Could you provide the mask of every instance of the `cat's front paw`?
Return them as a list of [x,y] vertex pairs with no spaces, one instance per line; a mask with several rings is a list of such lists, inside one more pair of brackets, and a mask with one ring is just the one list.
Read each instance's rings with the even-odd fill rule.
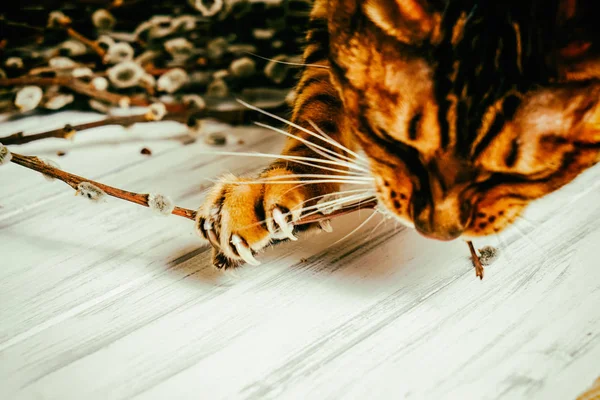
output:
[[276,240],[296,240],[294,222],[301,218],[302,214],[311,195],[311,190],[294,177],[292,173],[278,171],[278,183],[268,183],[229,175],[222,178],[211,191],[198,211],[196,219],[196,228],[199,234],[213,245],[213,262],[216,267],[225,269],[237,266],[246,262],[255,265],[261,264],[255,257],[257,253]]

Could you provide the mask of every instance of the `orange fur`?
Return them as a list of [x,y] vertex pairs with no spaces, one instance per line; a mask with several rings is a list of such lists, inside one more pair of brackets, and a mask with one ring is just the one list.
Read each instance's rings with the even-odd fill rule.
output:
[[[319,64],[330,69],[306,67],[299,81],[291,122],[314,132],[313,123],[350,151],[360,147],[367,155],[380,203],[405,223],[412,224],[425,236],[446,241],[464,235],[489,235],[509,226],[530,202],[564,186],[600,160],[600,57],[588,31],[585,46],[555,44],[544,21],[562,24],[584,14],[589,0],[557,2],[555,19],[544,14],[551,4],[535,0],[541,6],[532,14],[526,4],[483,2],[478,9],[443,10],[426,0],[316,0],[304,56],[307,64]],[[278,159],[259,178],[288,177],[295,183],[282,185],[245,183],[244,179],[217,185],[200,211],[199,224],[212,220],[221,248],[215,255],[215,264],[224,267],[236,266],[243,258],[231,243],[231,236],[239,235],[252,251],[257,252],[279,235],[271,217],[275,208],[287,211],[290,222],[299,219],[304,206],[315,204],[317,198],[339,190],[339,183],[305,184],[301,174],[335,174],[327,170]],[[309,141],[342,157],[350,154],[293,126],[289,130],[295,137],[287,141],[282,154],[320,159],[324,155],[302,141]],[[539,37],[537,29],[550,38],[531,48],[529,43]],[[497,29],[498,35],[485,36],[475,32],[481,29]]]

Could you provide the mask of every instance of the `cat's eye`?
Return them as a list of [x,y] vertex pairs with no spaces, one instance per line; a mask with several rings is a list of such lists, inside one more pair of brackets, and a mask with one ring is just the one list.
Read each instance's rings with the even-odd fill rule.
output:
[[470,220],[472,216],[472,213],[473,207],[470,201],[463,201],[460,206],[460,220],[463,226],[466,226]]
[[409,139],[413,141],[417,139],[419,134],[420,122],[422,118],[422,113],[419,111],[415,113],[415,114],[411,119],[409,126],[408,133]]

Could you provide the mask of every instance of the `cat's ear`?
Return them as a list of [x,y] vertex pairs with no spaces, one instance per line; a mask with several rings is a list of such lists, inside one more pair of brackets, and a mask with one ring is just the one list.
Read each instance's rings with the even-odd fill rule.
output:
[[439,17],[429,0],[365,0],[362,4],[363,11],[370,20],[388,34],[395,37],[400,41],[409,44],[423,41],[432,37],[439,28]]

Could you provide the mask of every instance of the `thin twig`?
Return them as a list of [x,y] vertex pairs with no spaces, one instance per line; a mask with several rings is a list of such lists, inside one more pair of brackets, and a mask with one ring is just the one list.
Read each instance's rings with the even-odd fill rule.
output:
[[[104,191],[107,195],[124,200],[147,207],[149,207],[148,200],[148,194],[141,194],[127,191],[113,187],[69,173],[53,167],[45,163],[35,156],[28,156],[12,153],[12,157],[11,162],[60,180],[73,188],[74,190],[78,190],[78,185],[83,182],[90,183]],[[195,211],[179,207],[175,207],[171,214],[194,220],[196,213]]]
[[353,213],[359,210],[372,209],[376,207],[378,203],[376,198],[372,198],[362,202],[352,205],[346,207],[335,211],[329,214],[325,215],[320,213],[311,215],[301,219],[293,224],[296,225],[302,225],[314,223],[330,219],[334,217],[339,217],[348,214]]
[[[88,182],[102,190],[109,196],[131,202],[142,206],[149,207],[148,200],[148,194],[142,194],[124,190],[110,186],[76,175],[61,170],[45,163],[35,156],[26,156],[10,152],[12,156],[11,162],[60,180],[76,190],[78,190],[78,185],[83,182]],[[296,222],[296,226],[318,222],[322,220],[334,218],[340,216],[363,209],[374,208],[377,203],[374,201],[365,202],[334,212],[328,215],[319,214],[309,216]],[[181,207],[176,206],[172,212],[173,215],[183,217],[194,221],[196,216],[196,211]]]
[[[30,135],[26,135],[22,132],[18,132],[8,136],[0,138],[0,142],[4,145],[20,145],[44,139],[51,138],[71,139],[77,133],[93,128],[112,125],[118,125],[127,127],[137,123],[154,122],[148,113],[144,114],[129,116],[118,116],[106,118],[98,121],[75,125],[68,124],[61,128]],[[185,122],[188,117],[184,114],[168,114],[161,120],[168,120],[181,122]]]
[[68,18],[57,27],[40,27],[27,24],[28,23],[17,22],[6,20],[4,16],[0,16],[0,21],[12,28],[19,28],[32,31],[40,35],[42,35],[48,31],[59,29],[64,29],[67,34],[72,38],[82,43],[94,51],[102,60],[107,52],[94,40],[90,39],[78,32],[70,26],[71,20]]
[[479,257],[476,252],[473,244],[472,241],[467,241],[467,244],[469,248],[471,254],[472,262],[476,272],[476,276],[480,278],[480,280],[482,280],[484,276],[484,267],[481,262]]
[[[262,114],[258,114],[251,110],[245,108],[220,110],[207,108],[203,109],[191,108],[184,104],[176,103],[174,104],[165,104],[167,114],[161,119],[165,121],[173,121],[193,125],[195,120],[212,119],[232,125],[246,124],[260,118]],[[50,138],[56,138],[71,139],[73,134],[85,130],[98,127],[112,125],[130,126],[136,123],[153,122],[155,121],[146,114],[141,115],[112,117],[88,123],[76,125],[72,125],[68,124],[61,128],[30,135],[26,135],[22,132],[17,132],[4,137],[0,137],[0,143],[7,145],[20,145],[39,140]],[[284,105],[277,105],[272,107],[265,107],[264,109],[276,114],[284,112],[286,109]],[[36,78],[31,80],[36,83],[39,81],[46,83],[48,79],[55,80],[58,78]],[[2,79],[0,79],[0,86],[2,86]],[[145,107],[150,104],[144,104]]]
[[[132,192],[113,187],[66,172],[45,163],[35,156],[28,156],[12,153],[11,162],[41,173],[48,176],[61,180],[75,190],[78,191],[78,185],[84,182],[90,183],[100,189],[109,196],[147,207],[150,207],[148,201],[150,195]],[[310,224],[338,217],[361,210],[374,208],[378,205],[376,199],[372,199],[338,210],[327,215],[321,214],[310,215],[295,222],[295,225],[301,225]],[[484,276],[484,268],[474,248],[472,241],[467,241],[476,275],[481,281]],[[171,214],[195,221],[197,212],[193,210],[181,207],[175,206]]]
[[65,29],[68,35],[72,38],[78,40],[98,54],[101,59],[104,59],[106,52],[97,42],[90,39],[84,36],[68,25]]
[[125,96],[106,91],[99,91],[90,85],[71,77],[50,77],[52,78],[33,76],[24,76],[16,78],[8,78],[0,79],[0,86],[23,86],[27,85],[44,86],[61,86],[83,95],[115,105],[119,105],[123,104],[135,106],[147,106],[149,102],[145,99]]

